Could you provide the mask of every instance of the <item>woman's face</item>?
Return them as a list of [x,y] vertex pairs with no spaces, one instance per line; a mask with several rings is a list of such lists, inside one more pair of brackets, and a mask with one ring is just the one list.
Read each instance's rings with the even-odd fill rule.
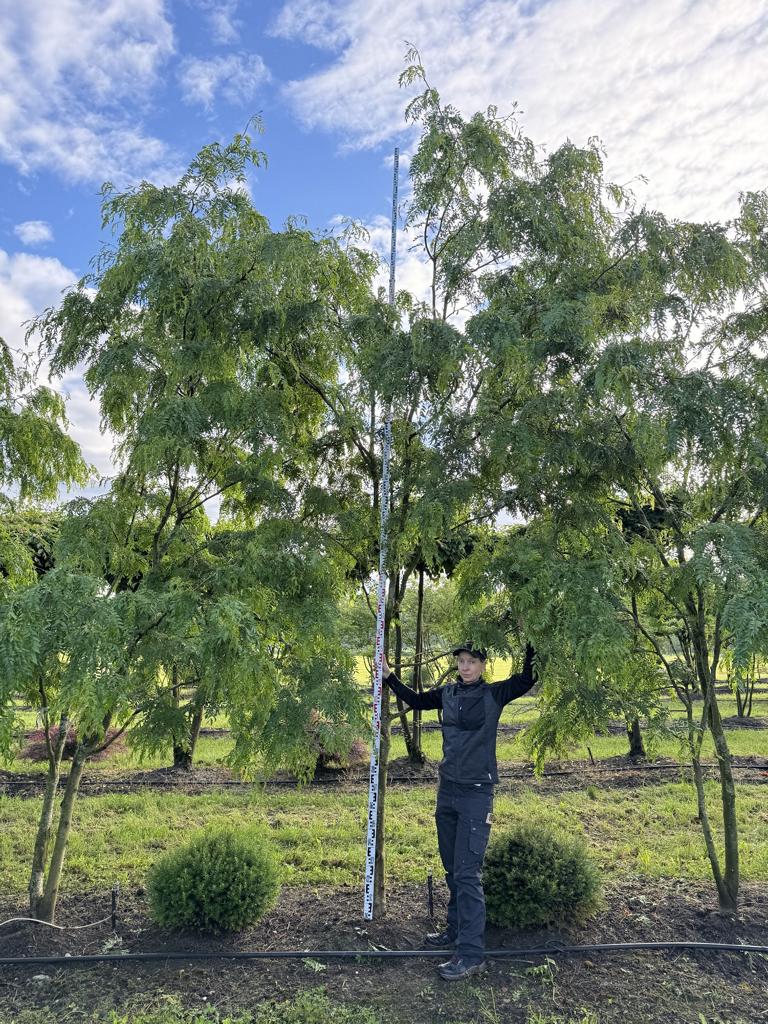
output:
[[475,657],[467,652],[460,652],[457,656],[457,669],[461,678],[464,683],[472,683],[478,681],[485,667],[485,661]]

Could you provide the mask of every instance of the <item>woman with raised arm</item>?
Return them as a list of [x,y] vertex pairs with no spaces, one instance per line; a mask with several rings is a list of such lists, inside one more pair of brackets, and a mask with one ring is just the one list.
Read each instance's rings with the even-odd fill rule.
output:
[[523,670],[501,682],[489,683],[483,678],[487,657],[487,651],[468,642],[457,646],[452,652],[457,660],[455,681],[420,694],[402,683],[383,660],[383,676],[391,690],[413,709],[442,709],[443,757],[439,767],[439,783],[435,813],[439,850],[450,894],[446,930],[426,935],[425,943],[436,948],[455,946],[455,954],[437,969],[444,980],[457,980],[482,971],[484,966],[485,901],[481,878],[482,863],[490,832],[494,787],[498,782],[496,758],[496,738],[499,719],[505,705],[529,691],[535,682],[533,666],[534,651],[529,643],[526,648]]

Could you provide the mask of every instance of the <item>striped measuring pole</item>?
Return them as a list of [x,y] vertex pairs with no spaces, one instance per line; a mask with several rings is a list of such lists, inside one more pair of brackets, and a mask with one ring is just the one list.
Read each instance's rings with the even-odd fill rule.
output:
[[389,458],[391,447],[391,420],[388,416],[385,425],[384,435],[381,498],[381,535],[375,648],[371,756],[370,762],[365,885],[364,898],[364,919],[373,920],[375,855],[376,849],[379,787],[379,769],[383,684],[383,668],[386,591],[387,524],[389,509]]
[[[375,856],[376,852],[379,786],[379,767],[382,715],[384,638],[387,582],[386,566],[388,543],[388,528],[390,493],[390,462],[392,442],[391,408],[388,404],[385,414],[384,433],[382,449],[382,475],[380,493],[380,546],[374,667],[371,757],[370,763],[365,882],[364,895],[364,920],[372,920],[375,890]],[[396,147],[394,156],[392,222],[389,287],[389,303],[393,306],[395,299],[395,274],[399,151]]]

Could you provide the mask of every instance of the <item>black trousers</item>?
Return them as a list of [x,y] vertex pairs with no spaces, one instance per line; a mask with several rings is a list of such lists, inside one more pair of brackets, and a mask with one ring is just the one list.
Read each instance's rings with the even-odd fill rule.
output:
[[482,863],[490,832],[493,801],[493,783],[477,785],[456,783],[441,779],[438,791],[435,815],[437,827],[439,850],[450,895],[448,909],[447,930],[456,940],[456,954],[471,959],[482,959],[484,954],[485,902],[481,876]]

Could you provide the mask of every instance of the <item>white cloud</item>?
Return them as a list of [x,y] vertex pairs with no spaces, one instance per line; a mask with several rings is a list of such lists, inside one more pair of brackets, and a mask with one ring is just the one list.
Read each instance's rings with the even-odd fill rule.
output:
[[238,0],[193,0],[194,6],[205,12],[214,41],[221,44],[230,44],[238,41],[240,35],[241,23],[236,16],[239,4]]
[[146,135],[135,116],[159,81],[163,64],[174,52],[173,32],[163,0],[27,0],[22,4],[0,0],[0,158],[26,173],[44,166],[70,180],[98,182],[107,177],[119,183],[135,177],[163,175],[172,157],[163,141]]
[[[407,291],[420,301],[429,302],[430,290],[430,267],[424,259],[421,248],[414,245],[417,240],[399,227],[397,236],[396,259],[396,289]],[[379,257],[380,263],[373,284],[374,293],[382,289],[387,296],[389,292],[389,284],[391,245],[391,222],[389,217],[381,215],[364,225],[368,238],[357,243],[359,247],[369,249]],[[331,223],[337,225],[343,223],[344,219],[340,214]]]
[[179,75],[184,101],[191,104],[200,104],[210,110],[215,99],[218,93],[231,104],[245,104],[253,100],[261,86],[270,80],[270,73],[263,60],[258,55],[231,54],[207,60],[190,57],[182,62]]
[[20,223],[14,227],[14,232],[24,245],[33,246],[52,242],[54,237],[53,232],[49,223],[41,220],[33,220]]
[[[44,309],[58,304],[64,291],[76,283],[77,278],[74,272],[55,258],[38,256],[24,253],[11,255],[0,249],[0,336],[18,353],[25,349],[26,323]],[[74,373],[55,386],[65,394],[70,425],[70,435],[80,444],[86,461],[96,466],[100,473],[105,475],[112,472],[111,454],[112,438],[100,430],[98,406],[90,400],[82,378]],[[32,337],[29,348],[34,351],[38,339]]]
[[287,94],[306,126],[341,132],[349,146],[374,146],[403,133],[403,109],[410,94],[396,88],[407,38],[420,47],[429,77],[443,97],[468,115],[495,102],[502,113],[518,100],[525,132],[551,150],[567,138],[579,143],[597,134],[607,147],[609,176],[623,184],[645,174],[650,183],[634,185],[639,196],[672,215],[702,219],[734,215],[739,191],[768,186],[768,140],[763,126],[768,100],[768,9],[756,0],[652,0],[631,4],[623,0],[554,0],[539,4],[524,0],[340,0],[321,3],[287,0],[273,25],[272,32],[331,50],[334,57],[322,70],[287,85]]
[[300,36],[307,43],[322,48],[334,50],[351,41],[354,37],[353,29],[359,12],[353,9],[353,4],[336,3],[331,0],[287,0],[275,20],[272,30],[274,35],[289,38]]

